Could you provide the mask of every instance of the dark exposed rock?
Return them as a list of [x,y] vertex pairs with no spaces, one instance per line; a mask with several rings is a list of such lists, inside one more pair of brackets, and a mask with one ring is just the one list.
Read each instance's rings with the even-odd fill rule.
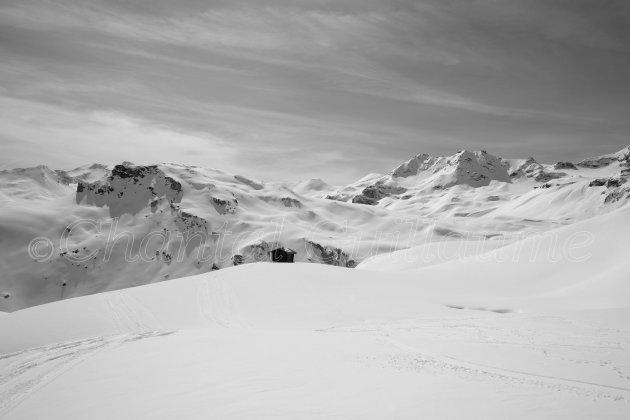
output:
[[375,205],[383,198],[395,195],[399,195],[404,193],[408,190],[402,187],[388,185],[377,182],[376,184],[367,187],[358,195],[352,198],[352,203],[371,205]]
[[604,186],[608,188],[615,188],[619,187],[626,182],[626,178],[599,178],[594,180],[589,183],[589,187],[595,187]]
[[162,251],[160,255],[160,259],[168,265],[170,265],[172,261],[173,258],[171,254],[165,251]]
[[619,187],[625,183],[627,179],[623,178],[609,178],[606,184],[606,187],[610,188],[614,188]]
[[145,177],[149,173],[155,173],[159,170],[156,165],[144,166],[136,166],[116,165],[112,170],[111,174],[110,179],[114,179],[117,177],[122,179],[131,178],[141,178]]
[[553,168],[556,170],[568,169],[572,169],[574,170],[578,169],[575,164],[574,164],[570,162],[559,162],[555,164]]
[[474,187],[479,187],[489,185],[491,181],[495,180],[503,182],[510,182],[508,174],[509,164],[497,157],[488,153],[484,150],[477,152],[462,150],[447,159],[447,166],[455,168],[454,174],[456,178],[442,185],[447,188],[453,185],[468,185]]
[[384,198],[387,195],[380,191],[377,186],[369,186],[365,188],[364,187],[363,191],[352,199],[352,203],[371,205],[376,205],[380,199]]
[[604,202],[607,204],[614,203],[619,201],[625,198],[626,199],[630,199],[630,188],[625,187],[627,188],[621,188],[610,193],[606,196]]
[[616,161],[617,161],[617,158],[609,156],[601,157],[591,159],[587,159],[577,163],[577,166],[587,168],[594,169],[602,167],[607,166]]
[[108,206],[112,217],[116,217],[126,213],[135,214],[151,204],[152,212],[156,210],[156,199],[164,199],[172,203],[180,203],[183,196],[182,185],[174,179],[165,175],[156,165],[146,166],[135,166],[131,164],[116,165],[105,181],[92,182],[78,181],[77,185],[76,202],[102,207]]
[[196,233],[198,232],[207,233],[209,228],[208,223],[205,219],[182,210],[172,205],[172,210],[175,214],[174,221],[176,225],[181,232]]
[[546,170],[544,166],[538,163],[533,157],[529,157],[509,174],[511,178],[521,177],[522,176],[533,179],[538,182],[546,182],[566,176],[566,173],[560,172],[550,172]]
[[630,167],[630,146],[629,146],[616,153],[587,159],[577,163],[577,166],[588,168],[598,168],[608,166],[615,162],[619,162],[620,165]]
[[557,179],[561,177],[566,176],[566,173],[554,172],[540,171],[534,176],[534,180],[538,182],[547,182],[553,179]]
[[238,201],[236,198],[230,199],[222,199],[215,197],[211,197],[211,201],[217,213],[224,215],[227,214],[235,214],[237,210],[238,205]]
[[254,244],[247,247],[246,249],[244,258],[248,261],[257,262],[270,261],[269,254],[271,247],[266,241],[261,241],[260,243]]
[[240,265],[243,264],[244,260],[243,255],[237,254],[232,257],[232,262],[234,266]]
[[281,200],[284,206],[287,207],[293,207],[300,208],[302,207],[302,203],[298,200],[290,197],[283,197]]
[[176,196],[181,194],[182,192],[182,184],[170,177],[166,176],[165,178],[166,184],[170,187],[172,191],[174,191]]
[[312,262],[321,263],[329,265],[346,267],[350,268],[354,268],[357,264],[354,260],[350,258],[348,254],[339,248],[321,245],[312,241],[306,240],[307,250],[309,256],[308,260]]
[[358,204],[371,205],[375,205],[377,204],[379,200],[370,198],[364,195],[359,195],[352,198],[352,203]]

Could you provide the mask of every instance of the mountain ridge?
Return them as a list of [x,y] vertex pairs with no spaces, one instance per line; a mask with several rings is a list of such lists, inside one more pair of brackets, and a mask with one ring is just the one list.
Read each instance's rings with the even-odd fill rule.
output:
[[0,171],[0,241],[2,276],[0,280],[0,294],[9,296],[0,300],[0,311],[6,312],[61,299],[186,276],[242,264],[270,260],[270,247],[287,247],[297,251],[295,260],[351,267],[376,255],[436,242],[492,240],[510,242],[627,206],[630,198],[628,158],[630,147],[618,152],[573,163],[541,164],[534,159],[503,159],[485,152],[461,151],[449,157],[414,156],[385,175],[370,174],[355,183],[336,188],[319,179],[293,182],[264,182],[219,170],[176,164],[137,165],[127,162],[113,166],[90,164],[67,171],[53,170],[45,166]]

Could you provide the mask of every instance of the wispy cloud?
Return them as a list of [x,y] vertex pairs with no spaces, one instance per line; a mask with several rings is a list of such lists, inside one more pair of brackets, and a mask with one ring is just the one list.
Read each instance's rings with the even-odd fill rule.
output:
[[[565,2],[486,0],[453,3],[435,0],[314,0],[310,2],[277,0],[264,4],[251,0],[210,0],[110,2],[98,0],[7,0],[0,5],[0,86],[3,100],[21,103],[0,126],[4,141],[18,147],[17,139],[38,139],[37,131],[46,132],[50,141],[69,147],[65,137],[78,138],[69,131],[38,126],[19,118],[19,112],[36,114],[45,119],[78,120],[74,130],[89,132],[93,142],[107,138],[116,130],[137,140],[127,143],[127,150],[142,150],[146,138],[141,131],[188,136],[181,144],[200,148],[196,163],[252,172],[256,175],[282,179],[282,171],[302,169],[302,177],[329,174],[333,181],[392,166],[400,159],[422,151],[438,154],[451,153],[455,147],[484,147],[500,153],[519,153],[519,143],[531,142],[549,152],[541,157],[551,159],[571,142],[597,138],[584,153],[597,153],[598,144],[622,142],[620,134],[628,126],[630,58],[621,2],[610,2],[595,11],[586,1]],[[98,115],[116,115],[115,119],[94,121]],[[125,120],[136,122],[133,130],[120,122]],[[216,162],[206,162],[212,154],[222,157]]]

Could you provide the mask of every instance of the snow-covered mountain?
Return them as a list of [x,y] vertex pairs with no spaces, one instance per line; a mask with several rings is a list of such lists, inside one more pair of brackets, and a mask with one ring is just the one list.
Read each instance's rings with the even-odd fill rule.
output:
[[[372,174],[349,186],[333,187],[321,180],[267,183],[216,170],[172,164],[138,166],[127,162],[111,167],[96,164],[59,172],[42,166],[0,172],[0,358],[0,418],[191,419],[361,418],[366,419],[465,418],[626,419],[630,397],[630,288],[626,240],[630,234],[629,148],[619,152],[574,163],[541,164],[532,159],[502,159],[483,152],[460,152],[450,157],[417,156],[385,175]],[[295,253],[296,264],[269,264],[272,249]]]
[[[548,196],[572,185],[571,189],[575,190],[585,185],[594,186],[605,185],[612,190],[605,192],[605,202],[614,202],[630,193],[630,189],[624,186],[630,173],[629,150],[625,148],[617,153],[584,160],[576,164],[569,162],[559,162],[552,165],[539,163],[532,157],[525,159],[503,159],[483,151],[474,152],[463,150],[450,157],[435,157],[425,154],[418,155],[384,175],[372,174],[352,184],[340,188],[326,197],[338,201],[375,205],[395,209],[415,207],[420,203],[437,204],[436,198],[445,196],[443,191],[455,191],[463,205],[451,207],[463,209],[470,206],[469,198],[478,204],[485,194],[486,201],[497,201],[523,195],[527,201],[534,199],[532,189],[552,189],[544,194]],[[430,213],[445,210],[431,206],[421,206]],[[572,217],[579,218],[585,215],[577,211]],[[594,207],[600,206],[598,200],[590,200]],[[591,169],[602,169],[601,173]]]
[[625,207],[629,202],[630,149],[574,163],[541,164],[532,159],[503,159],[486,152],[461,151],[449,157],[416,156],[385,175],[371,174],[348,186],[334,187],[319,179],[303,181],[267,183],[217,170],[174,164],[139,166],[127,162],[111,167],[98,164],[88,165],[68,171],[52,170],[44,166],[0,171],[0,295],[0,311],[8,312],[41,303],[161,281],[257,261],[270,261],[272,249],[285,247],[297,252],[294,260],[352,267],[380,254],[450,241],[461,243],[492,239],[489,249]]

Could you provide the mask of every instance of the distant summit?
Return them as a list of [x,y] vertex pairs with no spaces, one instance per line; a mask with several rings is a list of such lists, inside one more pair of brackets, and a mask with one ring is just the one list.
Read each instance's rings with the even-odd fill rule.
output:
[[[593,169],[607,166],[617,163],[621,170],[628,167],[628,161],[630,154],[630,146],[616,153],[584,160],[576,164],[569,162],[559,162],[554,165],[541,164],[532,157],[524,159],[505,159],[491,154],[485,151],[474,151],[462,150],[451,156],[434,157],[425,153],[419,154],[395,168],[389,174],[383,175],[373,174],[328,194],[326,198],[340,201],[371,205],[377,205],[386,201],[388,205],[397,200],[408,200],[413,197],[424,196],[432,191],[450,189],[455,187],[472,188],[488,187],[492,184],[525,182],[530,181],[543,184],[557,179],[574,176],[579,167]],[[619,175],[627,174],[627,170]]]
[[420,175],[427,172],[435,176],[436,186],[446,187],[454,185],[463,184],[475,187],[488,185],[493,180],[506,182],[510,180],[508,173],[509,165],[501,159],[484,151],[473,151],[463,150],[449,157],[432,157],[426,154],[418,155],[392,171],[391,178],[407,178]]

